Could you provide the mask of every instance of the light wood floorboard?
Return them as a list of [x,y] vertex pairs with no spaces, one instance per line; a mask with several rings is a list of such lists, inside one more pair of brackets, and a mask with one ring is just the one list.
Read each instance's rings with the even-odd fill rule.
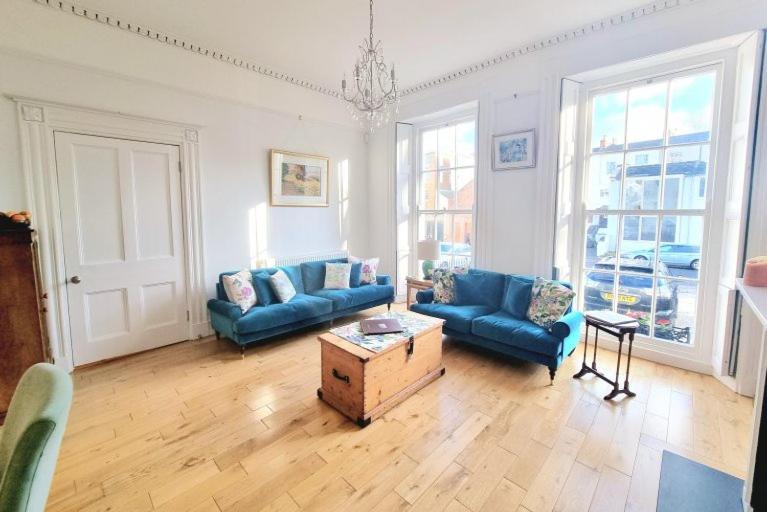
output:
[[[445,345],[446,374],[363,430],[315,398],[320,379],[319,347],[316,337],[328,327],[322,326],[247,350],[244,360],[232,342],[210,338],[180,344],[75,371],[75,399],[47,509],[53,511],[325,511],[562,511],[655,510],[662,450],[669,450],[740,477],[745,474],[753,401],[732,393],[713,378],[634,358],[631,367],[636,398],[613,402],[602,401],[608,385],[594,378],[571,379],[580,363],[579,350],[560,369],[551,387],[547,369],[539,365],[507,360],[446,338]],[[614,367],[615,353],[599,353],[601,368]]]

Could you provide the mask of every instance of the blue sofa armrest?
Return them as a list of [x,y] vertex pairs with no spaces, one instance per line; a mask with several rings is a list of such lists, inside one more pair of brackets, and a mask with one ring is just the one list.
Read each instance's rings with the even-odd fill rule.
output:
[[376,278],[376,284],[379,285],[390,285],[392,284],[391,277],[388,275],[377,275]]
[[210,299],[207,304],[208,309],[235,321],[242,317],[242,312],[239,306],[230,302],[218,299]]
[[571,311],[558,320],[551,328],[551,333],[558,338],[564,340],[573,336],[579,338],[584,316],[581,312],[575,311]]
[[430,288],[430,289],[421,290],[416,293],[416,301],[421,304],[428,303],[432,303],[434,299],[434,290]]

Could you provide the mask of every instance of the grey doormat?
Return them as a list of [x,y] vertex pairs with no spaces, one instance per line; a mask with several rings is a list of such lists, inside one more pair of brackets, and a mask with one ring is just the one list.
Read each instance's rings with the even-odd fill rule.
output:
[[743,512],[742,497],[744,481],[738,478],[668,451],[663,450],[657,512]]

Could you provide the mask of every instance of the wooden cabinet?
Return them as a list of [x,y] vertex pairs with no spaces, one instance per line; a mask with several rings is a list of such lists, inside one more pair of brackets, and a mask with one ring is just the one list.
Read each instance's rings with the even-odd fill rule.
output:
[[24,371],[32,365],[47,360],[47,343],[44,326],[42,298],[37,260],[36,246],[33,231],[25,227],[6,230],[0,230],[0,424],[2,423],[15,388]]

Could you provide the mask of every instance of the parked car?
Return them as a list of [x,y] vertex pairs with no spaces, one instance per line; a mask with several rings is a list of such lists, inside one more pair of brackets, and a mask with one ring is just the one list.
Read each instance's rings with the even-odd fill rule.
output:
[[[639,333],[649,335],[650,329],[653,294],[653,269],[651,261],[647,259],[621,259],[619,265],[621,273],[617,289],[617,298],[614,285],[616,258],[607,258],[595,264],[593,270],[587,273],[585,281],[584,304],[585,310],[610,310],[615,299],[618,312],[635,317],[640,323]],[[663,277],[669,275],[668,268],[661,262],[658,269],[655,324],[655,337],[670,340],[674,339],[673,326],[676,319],[678,300],[677,285]]]
[[[661,244],[659,250],[660,261],[671,267],[676,267],[689,268],[693,270],[698,270],[700,263],[700,246],[681,244]],[[655,248],[650,249],[633,251],[623,254],[624,258],[631,258],[637,260],[642,260],[651,261],[655,259]]]

